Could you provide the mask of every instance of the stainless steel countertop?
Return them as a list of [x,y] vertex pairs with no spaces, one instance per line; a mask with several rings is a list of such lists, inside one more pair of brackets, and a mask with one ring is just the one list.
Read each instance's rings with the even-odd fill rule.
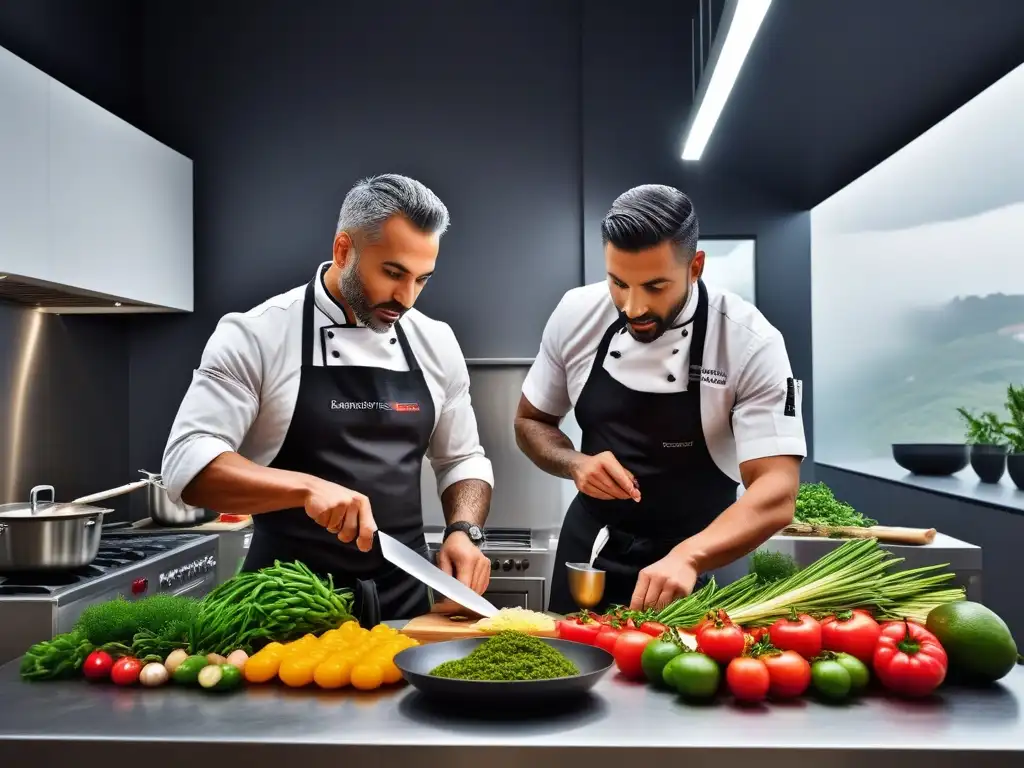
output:
[[808,701],[742,709],[726,701],[705,707],[683,705],[672,695],[625,682],[610,671],[580,707],[527,715],[507,712],[450,712],[427,700],[410,687],[376,693],[293,691],[269,684],[226,696],[172,686],[156,690],[94,686],[83,682],[23,683],[14,662],[0,668],[0,765],[46,764],[48,760],[91,764],[159,766],[244,765],[248,768],[358,764],[351,761],[415,761],[416,766],[486,766],[494,768],[530,763],[530,768],[558,765],[621,766],[624,759],[686,761],[687,766],[752,766],[813,765],[826,758],[831,765],[863,768],[865,756],[874,768],[901,766],[922,750],[930,767],[1024,765],[1024,668],[1017,667],[1000,685],[984,691],[947,689],[933,701],[909,703],[875,696],[842,708]]

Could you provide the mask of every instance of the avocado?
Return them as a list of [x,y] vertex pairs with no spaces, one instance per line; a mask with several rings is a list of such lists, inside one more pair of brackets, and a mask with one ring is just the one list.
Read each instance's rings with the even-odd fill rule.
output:
[[979,603],[966,601],[957,601],[938,606],[929,613],[925,627],[935,635],[947,653],[950,672],[963,681],[985,684],[995,682],[1008,674],[1017,662],[1018,656],[1017,646],[1006,623],[995,613]]

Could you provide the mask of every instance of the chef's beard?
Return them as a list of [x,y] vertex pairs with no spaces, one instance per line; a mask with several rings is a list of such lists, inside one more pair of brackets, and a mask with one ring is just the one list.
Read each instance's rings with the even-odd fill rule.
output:
[[628,318],[626,328],[633,339],[641,343],[650,343],[661,337],[683,310],[689,298],[692,287],[692,283],[682,298],[670,311],[667,318],[653,313],[647,313],[637,318],[633,318],[631,322],[646,322],[653,321],[654,327],[649,331],[639,333],[634,330]]
[[377,309],[396,312],[402,316],[408,309],[393,301],[371,305],[366,295],[366,291],[357,271],[358,263],[358,254],[354,254],[352,258],[342,270],[338,283],[341,296],[358,321],[378,334],[384,334],[389,332],[393,324],[381,321],[373,312]]

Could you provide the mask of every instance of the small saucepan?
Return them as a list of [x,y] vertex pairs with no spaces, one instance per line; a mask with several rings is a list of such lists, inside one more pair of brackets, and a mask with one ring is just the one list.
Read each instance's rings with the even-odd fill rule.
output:
[[194,507],[183,502],[175,502],[171,500],[159,474],[139,469],[141,474],[146,476],[145,480],[138,481],[105,491],[76,499],[76,503],[92,503],[146,488],[146,512],[155,523],[165,526],[182,526],[197,525],[215,517],[201,507]]
[[88,565],[96,556],[100,544],[103,516],[114,510],[78,502],[62,503],[55,502],[55,490],[53,486],[41,485],[31,488],[29,503],[18,502],[0,505],[0,572],[10,572],[68,570]]

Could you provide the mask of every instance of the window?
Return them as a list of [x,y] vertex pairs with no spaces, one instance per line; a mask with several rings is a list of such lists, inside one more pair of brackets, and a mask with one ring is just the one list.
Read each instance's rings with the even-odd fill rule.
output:
[[698,249],[706,252],[705,266],[702,278],[705,283],[718,289],[731,291],[748,301],[755,304],[755,241],[751,239],[703,239],[698,242]]

